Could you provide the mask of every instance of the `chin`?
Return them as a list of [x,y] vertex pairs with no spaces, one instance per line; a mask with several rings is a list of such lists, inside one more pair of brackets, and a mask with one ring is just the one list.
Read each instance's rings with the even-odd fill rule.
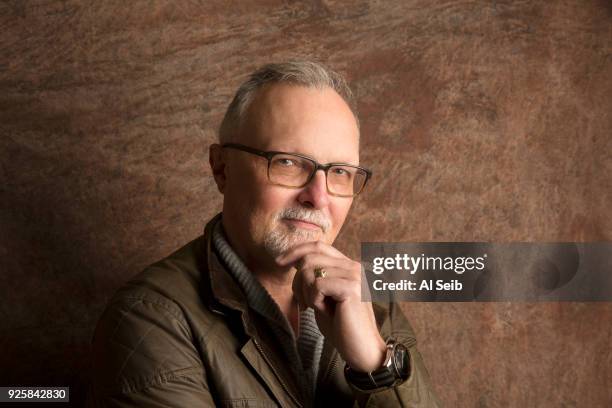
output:
[[322,235],[320,231],[291,227],[284,231],[281,231],[277,228],[267,233],[264,239],[264,247],[269,254],[274,257],[278,256],[290,249],[300,244],[307,242],[313,242],[321,239]]

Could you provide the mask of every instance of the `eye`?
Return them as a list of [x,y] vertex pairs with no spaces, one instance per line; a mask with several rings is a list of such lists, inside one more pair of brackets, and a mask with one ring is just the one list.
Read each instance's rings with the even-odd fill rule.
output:
[[331,168],[334,175],[346,177],[351,175],[350,174],[349,171],[343,168],[337,167]]
[[297,164],[296,163],[293,159],[287,158],[279,158],[274,161],[275,166],[276,165],[278,165],[284,167],[289,167],[294,166]]

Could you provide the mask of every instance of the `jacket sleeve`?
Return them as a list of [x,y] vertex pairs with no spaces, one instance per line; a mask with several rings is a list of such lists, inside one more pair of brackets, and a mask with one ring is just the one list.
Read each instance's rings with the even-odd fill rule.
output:
[[92,346],[92,368],[87,403],[88,407],[184,407],[193,406],[214,407],[215,405],[208,388],[205,371],[193,342],[190,329],[179,307],[171,301],[153,293],[142,292],[116,296],[104,313],[97,327]]
[[408,348],[410,361],[410,375],[404,382],[393,387],[379,389],[374,392],[366,393],[352,387],[356,397],[356,406],[363,407],[403,407],[436,408],[442,406],[434,391],[428,372],[416,345],[416,340],[413,329],[397,303],[390,303],[388,312],[380,328],[381,335],[385,340],[393,338],[402,343]]

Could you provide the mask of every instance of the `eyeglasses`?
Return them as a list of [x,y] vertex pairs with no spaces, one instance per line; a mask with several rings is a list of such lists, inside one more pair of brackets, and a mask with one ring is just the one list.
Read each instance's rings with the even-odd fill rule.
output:
[[300,188],[305,186],[312,180],[317,170],[323,170],[326,175],[327,190],[329,194],[341,197],[353,197],[362,192],[372,172],[365,168],[348,164],[338,163],[320,164],[312,158],[300,154],[275,151],[262,151],[245,145],[233,143],[227,143],[220,146],[224,148],[230,148],[246,152],[266,158],[268,162],[267,173],[269,181],[274,184],[291,188]]

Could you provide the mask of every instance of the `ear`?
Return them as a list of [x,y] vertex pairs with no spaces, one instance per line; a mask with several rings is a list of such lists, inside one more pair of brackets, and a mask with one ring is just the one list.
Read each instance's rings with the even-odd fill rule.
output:
[[209,150],[209,161],[212,172],[219,191],[223,195],[226,182],[226,176],[225,172],[226,168],[226,164],[224,158],[222,146],[218,144],[211,144]]

